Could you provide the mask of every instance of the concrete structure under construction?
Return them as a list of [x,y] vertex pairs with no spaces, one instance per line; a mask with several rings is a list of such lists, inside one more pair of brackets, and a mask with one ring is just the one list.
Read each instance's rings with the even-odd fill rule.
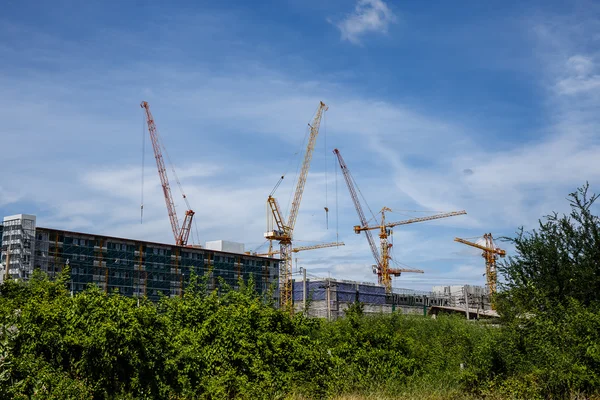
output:
[[[6,279],[28,279],[36,267],[53,278],[68,264],[71,269],[71,290],[76,293],[82,291],[89,284],[96,284],[108,293],[117,290],[126,296],[146,296],[155,301],[161,296],[177,296],[181,294],[192,273],[202,276],[207,275],[209,289],[215,288],[220,277],[232,287],[236,288],[240,277],[246,281],[252,276],[258,293],[267,293],[278,281],[278,260],[235,252],[227,252],[195,247],[186,247],[94,234],[36,227],[36,216],[23,214],[4,218],[0,231],[1,242],[0,263],[0,283]],[[274,297],[278,296],[275,289]]]
[[295,281],[293,287],[293,295],[294,307],[297,312],[304,311],[308,316],[332,319],[343,317],[347,308],[356,301],[363,303],[365,314],[388,313],[399,311],[406,314],[412,314],[427,315],[428,309],[433,306],[449,305],[449,298],[445,296],[437,296],[431,292],[423,292],[406,289],[394,289],[393,294],[386,294],[385,287],[377,284],[326,278],[308,278],[305,280]]
[[471,308],[483,310],[487,310],[491,309],[491,303],[488,289],[487,287],[471,285],[453,285],[449,286],[434,286],[432,289],[432,295],[436,297],[446,299],[445,305],[451,307],[463,307],[468,305]]

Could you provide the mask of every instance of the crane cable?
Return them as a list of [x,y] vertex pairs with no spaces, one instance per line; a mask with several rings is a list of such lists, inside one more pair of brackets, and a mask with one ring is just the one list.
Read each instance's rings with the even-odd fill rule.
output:
[[142,157],[141,180],[141,191],[140,220],[140,224],[144,223],[143,222],[144,195],[144,180],[145,158],[145,122],[145,118],[142,113]]
[[335,176],[335,181],[336,203],[336,242],[339,243],[339,214],[338,195],[338,175],[337,173],[339,165],[336,162],[335,156],[333,159],[334,164]]
[[350,173],[350,177],[352,181],[354,184],[354,186],[362,199],[367,208],[371,214],[372,217],[371,220],[377,220],[376,216],[375,215],[370,207],[367,202],[366,199],[362,193],[362,192],[360,189],[353,176]]
[[157,129],[156,134],[159,140],[160,146],[161,146],[163,151],[166,155],[166,157],[172,172],[180,191],[185,202],[188,210],[192,209],[191,208],[186,195],[183,190],[182,186],[178,177],[173,163],[170,158],[169,154],[162,140],[158,131]]
[[[300,151],[294,154],[295,155],[300,153],[301,154],[307,146],[304,145],[307,143],[307,140],[312,132],[311,129],[312,128],[311,123],[315,116],[318,111],[318,106],[313,115],[310,121],[307,125],[307,127]],[[286,215],[285,219],[287,223],[289,217],[292,200],[295,194],[295,187],[293,187],[289,197],[287,206],[286,211]],[[294,182],[298,182],[298,176],[300,173],[301,167],[303,163],[303,158],[301,155],[298,159],[298,165],[297,163],[296,173],[294,177]]]
[[328,230],[329,215],[328,200],[328,169],[327,158],[328,154],[327,149],[327,116],[325,115],[323,116],[324,134],[323,132],[324,140],[325,163],[325,207],[324,207],[326,215],[326,229]]
[[200,245],[200,238],[198,229],[197,224],[197,219],[194,219],[193,222],[195,230],[196,235],[195,242],[194,242],[193,231],[192,234],[192,243],[196,243],[196,244]]
[[285,175],[286,174],[282,175],[273,189],[269,196],[270,197],[272,197],[275,192],[278,188],[283,180],[284,180]]

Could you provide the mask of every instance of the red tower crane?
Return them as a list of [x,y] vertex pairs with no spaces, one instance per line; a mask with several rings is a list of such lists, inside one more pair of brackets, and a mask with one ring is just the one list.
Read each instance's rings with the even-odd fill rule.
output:
[[165,148],[160,141],[157,129],[152,115],[150,111],[149,105],[146,101],[142,101],[141,106],[145,111],[148,128],[155,156],[156,162],[166,204],[175,241],[177,246],[186,246],[189,238],[194,212],[191,208],[185,194],[184,194],[179,181],[176,176],[176,180],[186,204],[187,208],[182,226],[180,227],[176,212],[175,205],[172,196],[161,148]]

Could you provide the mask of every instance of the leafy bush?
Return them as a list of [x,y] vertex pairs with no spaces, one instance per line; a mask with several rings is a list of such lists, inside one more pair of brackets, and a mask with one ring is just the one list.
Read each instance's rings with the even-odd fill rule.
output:
[[345,393],[392,392],[401,390],[416,380],[442,373],[458,374],[470,351],[489,330],[456,318],[431,319],[399,315],[363,316],[360,304],[351,307],[346,318],[331,322],[305,318],[301,313],[292,317],[276,309],[253,291],[254,284],[244,285],[236,292],[221,284],[220,295],[215,291],[208,293],[203,279],[194,277],[182,298],[164,298],[158,303],[124,297],[117,293],[107,294],[93,286],[72,297],[66,289],[67,272],[54,282],[37,271],[29,282],[7,282],[0,289],[0,364],[0,394],[6,397],[71,398],[207,398],[283,398],[291,394],[313,398],[330,397]]

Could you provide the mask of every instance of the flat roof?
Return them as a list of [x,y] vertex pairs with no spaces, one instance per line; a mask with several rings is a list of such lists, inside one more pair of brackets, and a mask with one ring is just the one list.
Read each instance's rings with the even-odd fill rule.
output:
[[267,260],[278,262],[280,261],[279,259],[259,256],[250,254],[242,253],[234,253],[228,252],[209,249],[201,247],[183,246],[178,246],[175,244],[169,244],[136,239],[125,238],[101,234],[97,234],[73,231],[52,228],[40,227],[35,228],[49,231],[53,231],[76,235],[89,236],[97,236],[109,239],[112,239],[120,241],[141,242],[146,244],[169,247],[176,247],[187,250],[207,251],[215,253],[230,254],[228,255],[250,257],[258,259]]
[[6,216],[3,218],[4,222],[20,219],[36,220],[36,216],[35,215],[27,214],[16,214],[14,215]]

